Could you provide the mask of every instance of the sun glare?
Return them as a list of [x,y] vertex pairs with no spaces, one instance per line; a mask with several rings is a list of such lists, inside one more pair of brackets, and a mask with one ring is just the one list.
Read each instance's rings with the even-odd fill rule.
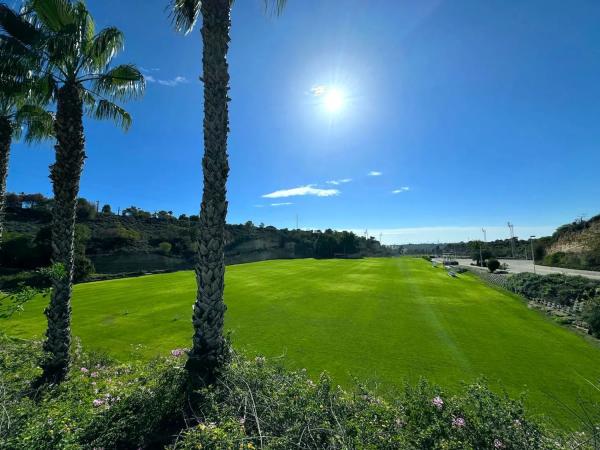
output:
[[345,102],[345,98],[344,93],[340,90],[336,88],[331,88],[326,91],[323,98],[323,104],[326,110],[331,113],[336,113],[340,111],[343,107]]

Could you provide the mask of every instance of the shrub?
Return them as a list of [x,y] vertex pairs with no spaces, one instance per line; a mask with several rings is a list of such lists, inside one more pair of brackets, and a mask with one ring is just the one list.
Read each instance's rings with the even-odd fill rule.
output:
[[451,395],[423,380],[415,386],[408,386],[393,400],[384,400],[359,383],[350,393],[333,384],[325,373],[315,382],[303,371],[291,371],[271,364],[261,357],[250,360],[233,354],[215,384],[186,397],[184,364],[185,354],[182,350],[173,351],[171,357],[158,359],[148,364],[118,364],[101,355],[86,354],[76,349],[73,366],[66,380],[61,385],[41,388],[34,402],[28,397],[30,383],[39,373],[40,343],[17,341],[0,336],[0,370],[3,374],[0,396],[4,410],[0,417],[0,449],[160,448],[171,445],[170,449],[245,449],[262,448],[274,450],[294,448],[321,449],[363,448],[368,449],[479,449],[508,448],[547,449],[562,448],[562,440],[526,417],[521,401],[491,392],[482,381],[466,386],[457,394]]
[[597,289],[600,288],[600,282],[579,276],[572,276],[560,274],[554,274],[542,276],[530,273],[521,273],[510,276],[507,282],[507,287],[514,292],[528,299],[542,299],[563,305],[571,305],[576,301],[585,301],[594,296]]
[[490,273],[494,273],[496,270],[500,268],[500,262],[496,259],[491,259],[487,261],[487,267]]
[[584,312],[584,317],[589,327],[589,332],[596,337],[600,338],[600,296],[596,296],[596,297],[587,302]]
[[167,255],[171,253],[172,245],[168,242],[160,242],[158,246],[158,252],[163,255]]

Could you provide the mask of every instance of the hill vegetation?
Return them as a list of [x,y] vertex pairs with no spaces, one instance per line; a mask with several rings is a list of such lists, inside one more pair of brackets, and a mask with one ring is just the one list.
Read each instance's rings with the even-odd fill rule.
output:
[[[193,267],[196,257],[199,217],[182,215],[176,217],[169,211],[148,212],[132,206],[116,214],[106,204],[97,212],[97,206],[80,197],[77,204],[77,216],[75,250],[75,280],[87,279],[92,273],[111,274],[188,269]],[[351,232],[290,230],[248,222],[242,225],[227,225],[225,233],[225,256],[227,263],[236,263],[272,259],[354,257],[381,255],[385,251],[376,240],[357,236]],[[7,194],[6,211],[6,235],[0,251],[0,261],[4,278],[3,288],[9,288],[29,275],[22,274],[18,277],[8,275],[49,265],[51,256],[51,240],[50,225],[53,201],[40,194]]]

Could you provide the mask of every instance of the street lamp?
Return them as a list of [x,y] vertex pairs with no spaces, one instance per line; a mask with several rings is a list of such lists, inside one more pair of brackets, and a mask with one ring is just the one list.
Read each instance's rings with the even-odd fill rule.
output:
[[533,240],[531,240],[537,236],[531,235],[529,241],[530,239],[531,251],[533,267],[533,271],[534,275],[536,273],[535,262],[535,257],[533,247]]

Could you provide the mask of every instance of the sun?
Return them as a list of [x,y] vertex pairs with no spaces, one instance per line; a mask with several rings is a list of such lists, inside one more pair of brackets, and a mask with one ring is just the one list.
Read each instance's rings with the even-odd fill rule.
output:
[[338,88],[331,88],[326,90],[323,96],[323,105],[328,113],[336,113],[342,110],[344,106],[345,102],[345,96],[343,92]]

